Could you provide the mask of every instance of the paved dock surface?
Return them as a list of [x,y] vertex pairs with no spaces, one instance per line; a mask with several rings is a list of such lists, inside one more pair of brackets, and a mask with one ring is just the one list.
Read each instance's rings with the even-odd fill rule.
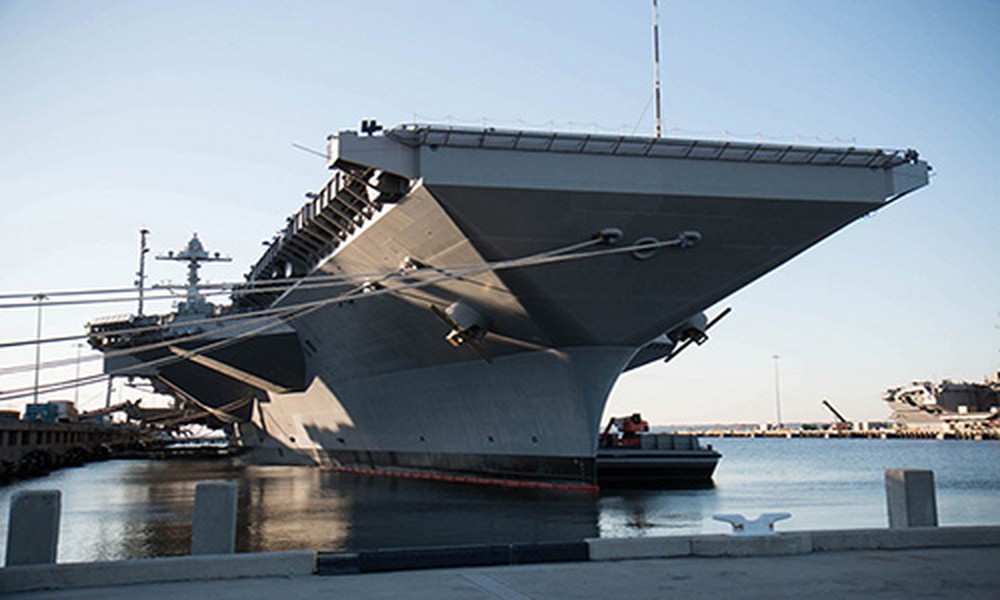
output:
[[791,556],[734,558],[684,558],[544,564],[518,566],[410,571],[374,574],[167,583],[99,588],[85,588],[8,595],[12,599],[96,599],[113,600],[199,598],[233,600],[314,597],[365,599],[434,599],[505,600],[627,597],[631,600],[672,598],[805,598],[814,599],[856,597],[887,599],[935,598],[1000,599],[1000,547],[995,547],[831,552]]

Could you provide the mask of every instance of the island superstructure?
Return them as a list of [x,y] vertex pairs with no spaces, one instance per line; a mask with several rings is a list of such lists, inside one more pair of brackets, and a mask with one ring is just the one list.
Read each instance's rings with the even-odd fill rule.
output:
[[[138,341],[125,334],[110,341],[104,329],[92,325],[92,344],[107,351],[133,349],[134,370],[228,416],[226,427],[256,461],[313,464],[358,470],[443,473],[515,479],[593,483],[598,428],[607,396],[621,372],[664,358],[687,340],[704,341],[709,307],[857,219],[927,184],[929,167],[915,152],[414,125],[379,131],[366,122],[365,132],[343,131],[330,138],[328,156],[333,175],[287,223],[233,294],[229,326],[162,346],[177,360],[150,367]],[[128,375],[127,367],[107,361],[106,370]],[[240,414],[223,409],[242,399]]]

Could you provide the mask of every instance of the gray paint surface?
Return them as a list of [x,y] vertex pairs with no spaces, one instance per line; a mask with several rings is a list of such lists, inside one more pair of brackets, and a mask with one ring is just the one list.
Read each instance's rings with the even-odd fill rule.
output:
[[[529,132],[465,131],[433,126],[366,137],[344,131],[331,142],[330,160],[354,187],[343,193],[378,195],[384,172],[404,177],[410,191],[368,212],[350,236],[324,250],[323,228],[307,228],[312,203],[298,212],[286,245],[317,256],[296,268],[312,277],[396,271],[406,260],[416,260],[446,275],[450,267],[527,257],[584,242],[611,227],[622,231],[621,245],[643,239],[670,240],[685,230],[699,233],[701,241],[688,249],[660,248],[645,259],[629,253],[470,274],[409,291],[398,281],[378,281],[379,296],[329,304],[290,323],[301,345],[305,376],[302,388],[284,394],[271,388],[255,408],[251,423],[239,427],[242,441],[279,460],[339,463],[352,451],[377,453],[392,463],[392,452],[475,457],[485,454],[593,459],[600,416],[613,382],[647,344],[858,218],[927,183],[928,165],[909,152]],[[486,362],[467,346],[453,347],[443,339],[451,330],[430,308],[444,310],[458,300],[484,316],[487,332],[480,345],[493,362]],[[276,300],[276,306],[334,299],[358,283],[336,287],[295,287]]]
[[861,550],[779,556],[721,557],[693,557],[410,571],[327,577],[307,576],[215,581],[195,581],[12,594],[11,598],[40,599],[99,598],[107,600],[209,597],[217,600],[284,597],[310,597],[448,599],[486,600],[504,594],[540,599],[589,598],[619,598],[625,584],[629,598],[637,600],[671,598],[808,598],[822,599],[863,598],[906,600],[916,597],[995,599],[1000,580],[995,564],[1000,560],[1000,545],[981,547],[956,547],[898,550]]
[[197,484],[192,529],[191,555],[216,554],[232,554],[235,550],[237,515],[237,504],[238,484],[231,482],[205,482]]
[[52,563],[56,561],[61,515],[61,492],[57,490],[23,490],[15,493],[11,499],[6,550],[6,565],[10,566]]
[[932,527],[938,525],[937,505],[933,471],[913,469],[890,469],[885,472],[886,495],[889,528]]

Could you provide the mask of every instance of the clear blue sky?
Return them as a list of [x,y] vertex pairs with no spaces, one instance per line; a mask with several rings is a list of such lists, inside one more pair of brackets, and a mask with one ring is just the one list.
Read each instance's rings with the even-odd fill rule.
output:
[[[390,125],[419,119],[515,127],[526,125],[631,132],[650,96],[651,72],[650,2],[247,2],[63,2],[0,0],[0,221],[0,292],[130,285],[135,268],[137,229],[148,226],[154,252],[180,247],[195,230],[209,247],[234,256],[233,264],[205,268],[211,280],[236,280],[258,256],[264,241],[327,175],[322,160],[291,148],[292,141],[321,149],[326,135],[372,117]],[[828,397],[851,419],[879,419],[888,414],[879,398],[884,388],[919,378],[979,379],[1000,366],[1000,280],[997,276],[1000,172],[1000,2],[860,1],[662,1],[661,7],[664,108],[670,135],[754,138],[916,148],[936,167],[931,186],[854,225],[728,300],[735,312],[718,326],[711,342],[666,365],[651,366],[623,377],[612,396],[610,413],[643,411],[656,423],[764,421],[774,418],[774,354],[780,354],[782,405],[785,420],[827,419],[818,399]],[[123,305],[46,310],[45,335],[77,333],[91,317],[133,310]],[[33,310],[0,313],[0,339],[33,338]],[[183,280],[183,268],[163,263],[151,265],[151,281]],[[32,350],[0,351],[0,366],[32,362]],[[72,357],[76,349],[69,343],[45,347],[43,358]],[[0,390],[30,384],[31,375],[0,378]],[[85,406],[100,403],[99,387],[81,393]],[[44,373],[46,378],[72,377],[69,369]],[[652,130],[651,111],[639,123],[640,131]]]

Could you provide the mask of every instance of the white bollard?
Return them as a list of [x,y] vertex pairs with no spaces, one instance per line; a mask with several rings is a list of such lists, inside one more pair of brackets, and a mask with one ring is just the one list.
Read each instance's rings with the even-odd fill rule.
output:
[[61,493],[57,490],[17,491],[11,496],[6,551],[6,566],[43,564],[56,562],[61,510]]
[[209,554],[226,554],[235,552],[238,484],[228,482],[204,482],[197,484],[196,488],[191,551],[192,555]]
[[732,527],[731,535],[761,536],[768,535],[775,535],[775,523],[778,521],[791,518],[792,514],[785,512],[780,513],[766,513],[760,514],[755,520],[747,519],[743,514],[717,514],[712,516],[714,520],[725,522],[729,523]]
[[938,523],[933,471],[909,469],[891,469],[885,471],[885,479],[889,528],[936,527]]

